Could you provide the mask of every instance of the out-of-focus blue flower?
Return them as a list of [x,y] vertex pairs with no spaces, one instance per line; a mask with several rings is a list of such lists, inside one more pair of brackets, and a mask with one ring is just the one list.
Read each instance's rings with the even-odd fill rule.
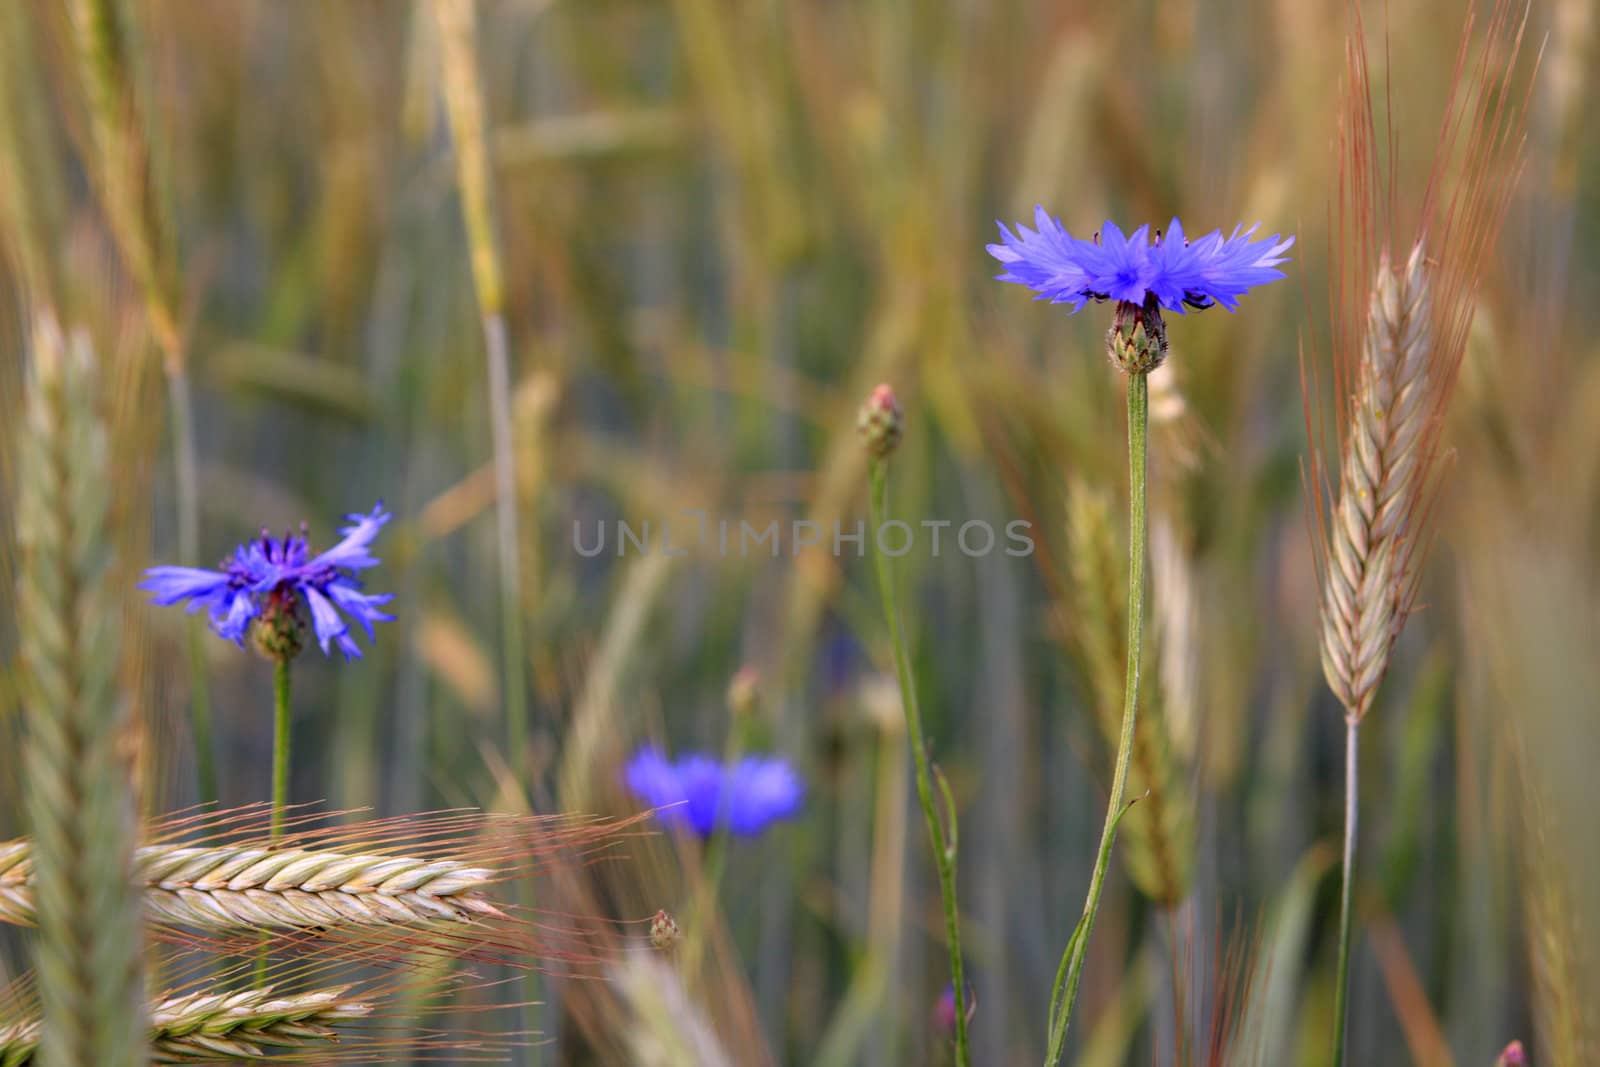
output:
[[216,633],[242,646],[253,621],[269,611],[291,619],[302,602],[309,611],[315,635],[325,655],[335,643],[348,660],[360,658],[362,651],[350,635],[345,616],[362,625],[371,641],[374,622],[394,620],[378,608],[392,599],[392,594],[366,595],[354,573],[380,564],[369,548],[380,530],[392,517],[379,503],[370,514],[350,514],[341,542],[311,559],[305,533],[274,539],[264,529],[260,537],[241,545],[215,570],[173,566],[150,567],[139,587],[150,592],[154,603],[165,606],[187,601],[188,612],[207,610]]
[[687,754],[673,762],[655,747],[644,747],[625,765],[624,782],[637,799],[657,810],[657,817],[672,825],[690,830],[704,839],[722,825],[736,835],[756,836],[774,821],[795,815],[803,803],[804,787],[790,763],[779,757],[744,756],[731,765],[700,753]]
[[1250,289],[1285,276],[1275,266],[1286,261],[1285,251],[1295,242],[1293,236],[1252,239],[1258,227],[1237,228],[1226,238],[1219,229],[1192,241],[1186,238],[1180,220],[1173,218],[1165,235],[1158,231],[1152,243],[1147,225],[1127,236],[1109,220],[1092,241],[1075,238],[1041,206],[1036,209],[1034,230],[1019,224],[1014,232],[1000,222],[1001,243],[986,246],[990,254],[1007,268],[996,279],[1025,286],[1051,302],[1072,304],[1074,314],[1087,302],[1110,300],[1143,306],[1151,296],[1165,309],[1182,315],[1184,307],[1205,308],[1218,303],[1233,312],[1238,297]]

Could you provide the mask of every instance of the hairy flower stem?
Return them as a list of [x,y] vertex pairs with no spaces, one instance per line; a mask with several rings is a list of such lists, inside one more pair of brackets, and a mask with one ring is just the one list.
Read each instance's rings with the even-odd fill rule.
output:
[[1358,818],[1357,762],[1359,717],[1347,714],[1346,763],[1346,793],[1340,909],[1339,942],[1337,968],[1333,1052],[1333,1067],[1343,1067],[1348,1001],[1348,973],[1352,934],[1352,891],[1355,867],[1355,852]]
[[[914,762],[917,793],[934,851],[945,915],[947,943],[955,1005],[956,1057],[957,1067],[969,1067],[971,1060],[967,1028],[967,998],[962,959],[955,873],[957,838],[955,810],[947,789],[943,792],[949,821],[948,833],[941,823],[934,802],[932,777],[927,756],[916,690],[898,617],[898,606],[891,565],[885,553],[874,552],[875,569],[892,646]],[[886,464],[883,458],[873,458],[871,466],[871,522],[873,529],[881,528],[886,512]]]
[[1102,836],[1082,917],[1066,949],[1053,991],[1046,1067],[1054,1067],[1060,1060],[1109,864],[1117,827],[1124,810],[1124,798],[1135,734],[1141,665],[1144,569],[1146,550],[1146,489],[1148,406],[1148,382],[1145,373],[1129,373],[1127,387],[1130,481],[1130,559],[1127,614],[1127,666],[1122,724],[1116,763]]

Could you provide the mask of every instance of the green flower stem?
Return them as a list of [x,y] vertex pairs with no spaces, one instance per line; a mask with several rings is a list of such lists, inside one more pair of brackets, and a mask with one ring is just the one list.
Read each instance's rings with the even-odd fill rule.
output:
[[[291,716],[290,711],[290,662],[287,657],[275,658],[274,675],[274,736],[269,840],[275,845],[283,835],[288,797]],[[254,976],[254,987],[260,989],[267,986],[270,934],[261,937],[262,946],[257,955]]]
[[1148,407],[1148,382],[1144,373],[1130,373],[1127,382],[1130,483],[1130,562],[1128,592],[1128,651],[1124,707],[1117,758],[1102,836],[1082,918],[1064,954],[1053,990],[1046,1067],[1054,1067],[1060,1061],[1104,885],[1117,826],[1121,816],[1135,731],[1141,665],[1146,535],[1146,491]]
[[[886,554],[874,552],[875,570],[889,631],[914,762],[916,788],[934,851],[945,915],[947,943],[955,1005],[957,1067],[969,1067],[971,1060],[967,1029],[967,1001],[962,959],[955,873],[956,845],[955,809],[944,789],[949,827],[948,838],[937,813],[914,680],[898,617],[898,607],[892,570]],[[886,463],[874,457],[871,468],[871,527],[878,530],[886,513]]]
[[276,660],[274,675],[274,741],[272,775],[271,820],[270,838],[274,843],[282,836],[288,799],[291,718],[290,709],[290,665],[287,657]]
[[1347,718],[1345,827],[1343,844],[1341,898],[1335,1008],[1335,1027],[1333,1047],[1333,1067],[1343,1067],[1348,1003],[1348,973],[1352,934],[1352,890],[1355,867],[1355,850],[1358,808],[1357,777],[1357,732],[1360,718],[1351,714]]

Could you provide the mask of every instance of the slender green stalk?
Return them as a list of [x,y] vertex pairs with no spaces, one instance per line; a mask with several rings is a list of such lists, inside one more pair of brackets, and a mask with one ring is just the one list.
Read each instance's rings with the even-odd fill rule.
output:
[[504,312],[504,281],[494,212],[488,121],[480,80],[474,8],[470,0],[435,0],[440,31],[443,89],[455,151],[458,185],[486,351],[488,398],[494,469],[504,655],[505,710],[510,764],[519,771],[524,768],[529,724],[523,669],[522,596],[517,509],[517,482],[508,330]]
[[274,677],[274,743],[272,773],[271,820],[270,838],[275,842],[282,836],[287,805],[290,763],[291,727],[290,696],[290,664],[288,658],[280,658],[275,662]]
[[1145,373],[1129,373],[1127,383],[1130,480],[1130,552],[1127,659],[1123,717],[1117,757],[1102,836],[1082,918],[1065,951],[1052,994],[1049,1043],[1045,1062],[1047,1067],[1059,1064],[1107,872],[1118,823],[1124,810],[1124,798],[1135,733],[1141,664],[1146,536],[1146,490],[1148,406],[1148,382]]
[[[283,835],[288,798],[291,735],[290,684],[290,660],[286,655],[275,658],[274,675],[274,732],[271,795],[270,839],[275,845]],[[257,956],[254,974],[254,988],[266,989],[269,961],[268,938],[263,935],[261,948]]]
[[[892,569],[885,553],[874,552],[876,574],[890,636],[914,762],[917,793],[934,850],[945,915],[947,943],[955,1005],[957,1067],[969,1067],[971,1060],[967,1028],[967,1000],[961,947],[955,873],[956,853],[955,811],[946,791],[946,804],[950,827],[948,837],[937,813],[914,680],[898,616],[898,606]],[[885,460],[874,457],[871,467],[871,527],[878,530],[886,513],[887,480]]]
[[1342,1067],[1344,1056],[1348,1002],[1348,974],[1352,932],[1352,890],[1355,868],[1355,853],[1358,809],[1357,764],[1359,717],[1347,715],[1345,825],[1343,846],[1338,959],[1337,968],[1333,1053],[1333,1067]]
[[[171,426],[176,495],[179,559],[185,566],[198,563],[198,480],[191,391],[181,352],[170,352],[164,362]],[[214,754],[208,671],[203,649],[206,632],[205,622],[196,618],[189,620],[186,629],[186,657],[190,681],[191,731],[194,750],[198,796],[202,804],[216,805],[219,797]]]

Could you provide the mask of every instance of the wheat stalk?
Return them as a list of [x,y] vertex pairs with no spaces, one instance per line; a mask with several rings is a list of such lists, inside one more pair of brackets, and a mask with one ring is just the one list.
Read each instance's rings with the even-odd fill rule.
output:
[[1371,294],[1366,335],[1346,429],[1338,496],[1326,545],[1322,623],[1322,658],[1328,684],[1353,720],[1365,716],[1389,662],[1391,650],[1405,620],[1415,586],[1413,559],[1418,540],[1412,523],[1423,502],[1437,397],[1430,385],[1430,365],[1433,353],[1428,280],[1422,242],[1415,244],[1403,269],[1396,270],[1384,255]]
[[[179,847],[162,845],[139,848],[135,862],[149,919],[174,925],[212,929],[318,927],[335,925],[414,924],[443,920],[463,922],[504,915],[481,891],[499,872],[450,860],[318,850],[241,847]],[[30,841],[0,843],[0,921],[25,924],[35,921],[35,882]]]
[[488,378],[488,400],[494,456],[497,540],[501,573],[501,610],[505,644],[504,667],[507,738],[511,767],[521,769],[529,732],[523,671],[523,596],[517,513],[518,485],[514,425],[511,408],[512,368],[504,299],[504,277],[496,235],[487,113],[480,82],[475,11],[471,0],[434,0],[439,25],[443,88],[457,163],[457,180],[469,245],[474,285],[484,333]]
[[93,356],[83,335],[65,338],[52,319],[41,315],[35,329],[27,418],[22,428],[18,528],[23,560],[17,592],[27,715],[26,801],[36,845],[30,866],[39,901],[36,956],[47,1064],[131,1065],[140,1061],[144,1000],[142,966],[143,935],[136,890],[130,877],[135,836],[130,771],[122,750],[127,734],[127,705],[114,694],[119,613],[106,593],[108,488],[106,431],[99,416]]
[[[336,1026],[371,1015],[372,1005],[347,995],[347,986],[279,995],[270,987],[215,994],[188,994],[158,1001],[150,1006],[149,1060],[157,1063],[230,1062],[266,1059],[271,1048],[294,1048],[337,1041]],[[49,1052],[49,1043],[42,1038],[39,1021],[31,1020],[0,1028],[0,1067],[31,1067]]]
[[[1076,624],[1074,632],[1085,667],[1095,721],[1110,746],[1117,745],[1124,685],[1123,666],[1126,656],[1125,619],[1118,606],[1127,600],[1126,553],[1118,548],[1107,495],[1076,482],[1069,489],[1067,510]],[[1193,815],[1172,760],[1163,703],[1154,692],[1143,695],[1146,712],[1136,723],[1128,795],[1141,798],[1122,821],[1122,832],[1127,835],[1126,868],[1135,885],[1150,898],[1170,908],[1186,897],[1192,879],[1195,842]]]
[[183,363],[176,282],[167,227],[159,211],[161,200],[154,195],[149,150],[140,127],[132,67],[133,54],[128,30],[112,0],[74,0],[69,11],[91,123],[92,156],[88,161],[103,210],[128,271],[142,292],[152,327],[171,372]]
[[[1359,9],[1346,45],[1346,81],[1338,144],[1338,184],[1332,207],[1339,267],[1332,298],[1336,386],[1347,409],[1340,413],[1340,475],[1331,517],[1326,516],[1321,452],[1313,453],[1313,509],[1322,575],[1322,659],[1328,684],[1344,708],[1346,720],[1345,798],[1333,1064],[1344,1064],[1358,809],[1358,728],[1390,663],[1394,644],[1416,597],[1418,551],[1428,543],[1427,513],[1437,480],[1432,476],[1444,413],[1459,369],[1484,265],[1496,241],[1521,164],[1527,96],[1512,91],[1528,10],[1505,0],[1492,5],[1480,56],[1469,64],[1474,19],[1467,17],[1414,242],[1403,268],[1392,262],[1395,191],[1393,175],[1383,178]],[[1374,260],[1377,265],[1363,316],[1360,304]],[[1391,234],[1374,232],[1386,218]]]

